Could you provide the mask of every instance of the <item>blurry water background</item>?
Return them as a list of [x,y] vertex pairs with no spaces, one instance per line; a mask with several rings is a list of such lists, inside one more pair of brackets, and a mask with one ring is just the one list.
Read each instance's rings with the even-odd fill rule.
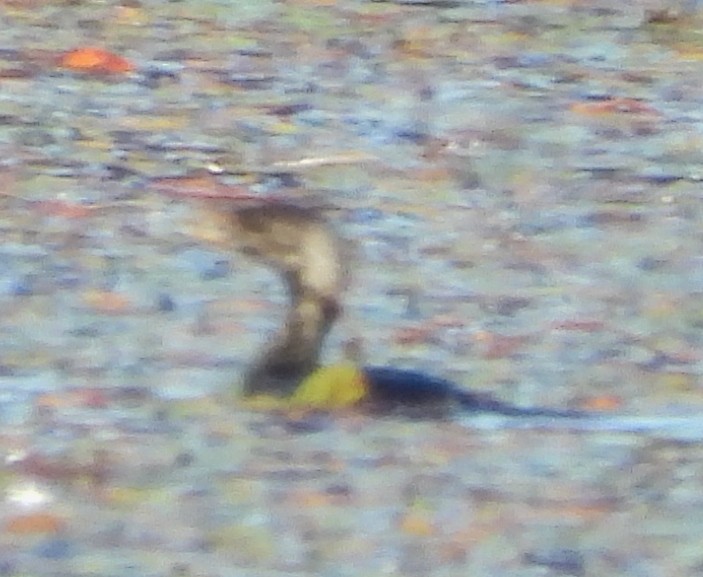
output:
[[[0,576],[461,575],[699,575],[703,562],[702,338],[703,23],[699,2],[567,0],[524,1],[408,0],[394,2],[351,0],[127,0],[121,2],[9,0],[0,3],[0,443]],[[325,353],[328,362],[341,358],[345,341],[361,337],[367,362],[422,369],[518,404],[585,408],[606,414],[595,424],[529,422],[488,416],[419,421],[346,414],[299,422],[246,409],[228,395],[244,366],[282,320],[283,288],[270,271],[192,239],[186,230],[193,203],[176,197],[236,191],[320,200],[356,251],[353,286]]]

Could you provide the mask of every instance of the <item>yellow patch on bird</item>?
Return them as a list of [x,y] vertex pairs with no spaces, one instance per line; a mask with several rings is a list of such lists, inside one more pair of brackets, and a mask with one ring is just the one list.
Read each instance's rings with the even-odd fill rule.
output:
[[299,386],[289,400],[291,407],[327,410],[345,408],[357,404],[367,396],[368,389],[363,372],[357,367],[351,364],[338,364],[320,368],[307,377]]

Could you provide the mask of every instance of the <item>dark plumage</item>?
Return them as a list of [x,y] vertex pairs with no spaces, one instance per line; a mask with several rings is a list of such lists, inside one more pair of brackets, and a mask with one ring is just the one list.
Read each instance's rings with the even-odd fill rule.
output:
[[490,395],[464,390],[451,381],[416,371],[391,367],[380,367],[366,366],[363,370],[370,385],[370,401],[372,405],[383,410],[403,409],[409,407],[436,407],[441,411],[453,406],[469,412],[487,412],[509,416],[571,417],[582,417],[581,411],[553,409],[542,407],[521,407],[503,402]]

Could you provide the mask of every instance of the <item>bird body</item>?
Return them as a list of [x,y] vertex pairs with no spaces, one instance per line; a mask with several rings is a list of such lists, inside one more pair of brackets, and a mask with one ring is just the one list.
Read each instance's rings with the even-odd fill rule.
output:
[[426,409],[433,414],[438,407],[443,414],[446,409],[489,412],[517,416],[573,417],[581,415],[576,411],[563,411],[544,408],[523,408],[504,403],[492,397],[465,390],[451,381],[416,371],[391,367],[358,366],[348,363],[319,368],[319,357],[325,338],[341,311],[341,297],[348,284],[348,246],[337,234],[320,210],[285,202],[260,202],[242,206],[233,201],[209,207],[209,233],[203,236],[220,245],[232,247],[276,269],[286,283],[290,298],[284,325],[245,374],[243,389],[245,396],[273,395],[283,399],[291,407],[315,409],[334,409],[360,405],[376,410],[394,411],[399,408]]

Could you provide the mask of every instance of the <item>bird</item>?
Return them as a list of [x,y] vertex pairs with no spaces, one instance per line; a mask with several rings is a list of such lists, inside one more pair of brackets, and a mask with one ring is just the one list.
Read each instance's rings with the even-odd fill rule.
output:
[[205,208],[206,214],[199,221],[207,224],[199,229],[198,236],[221,247],[229,248],[268,265],[278,272],[287,288],[289,302],[283,325],[264,350],[249,367],[244,377],[243,395],[268,394],[284,397],[292,395],[299,384],[318,367],[320,354],[325,338],[341,312],[340,297],[348,285],[348,269],[342,256],[344,249],[342,240],[333,230],[319,209],[289,202],[269,201],[231,201],[207,202]]
[[326,217],[322,208],[286,200],[248,199],[244,201],[229,199],[219,202],[208,201],[202,222],[207,222],[207,232],[199,234],[200,238],[243,254],[276,270],[287,287],[289,300],[283,325],[252,363],[244,375],[242,393],[245,398],[266,395],[282,399],[292,407],[325,410],[358,407],[374,412],[426,415],[445,414],[451,411],[494,413],[509,416],[578,417],[583,413],[576,410],[541,407],[523,407],[504,402],[490,395],[469,390],[448,379],[411,369],[349,362],[320,367],[320,354],[328,334],[341,313],[343,295],[350,282],[351,244],[341,236]]

